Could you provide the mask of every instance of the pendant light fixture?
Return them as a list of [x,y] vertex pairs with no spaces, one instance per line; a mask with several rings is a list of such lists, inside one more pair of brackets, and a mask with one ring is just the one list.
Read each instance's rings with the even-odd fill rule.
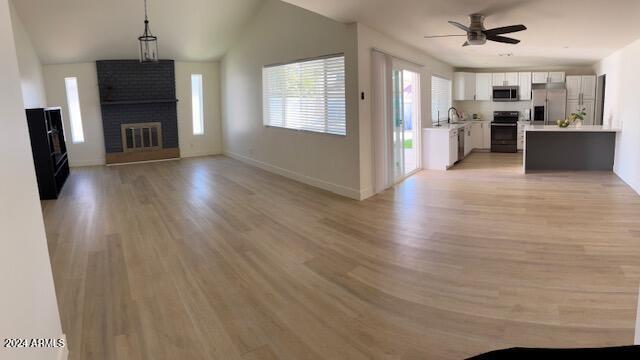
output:
[[140,63],[154,62],[158,62],[158,52],[157,37],[152,34],[149,27],[149,23],[147,15],[147,2],[148,1],[144,0],[145,15],[144,28],[144,32],[138,39],[140,43]]

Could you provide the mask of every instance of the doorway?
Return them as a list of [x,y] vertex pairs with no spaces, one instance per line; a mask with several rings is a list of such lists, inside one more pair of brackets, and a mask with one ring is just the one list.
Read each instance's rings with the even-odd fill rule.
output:
[[421,115],[420,92],[420,75],[419,73],[394,64],[393,75],[393,120],[393,168],[395,182],[398,182],[420,169],[420,144]]

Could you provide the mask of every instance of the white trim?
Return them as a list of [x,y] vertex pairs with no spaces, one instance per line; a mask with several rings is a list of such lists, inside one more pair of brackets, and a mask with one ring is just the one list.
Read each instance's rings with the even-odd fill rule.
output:
[[142,161],[137,161],[121,163],[105,164],[109,167],[114,166],[120,166],[136,164],[151,163],[159,162],[174,161],[180,160],[182,158],[171,158],[167,159],[150,160]]
[[70,160],[69,165],[71,168],[78,167],[99,166],[105,165],[105,160],[103,159],[94,159],[92,160],[75,161],[71,161]]
[[222,155],[222,152],[218,150],[205,151],[201,151],[189,152],[186,153],[181,150],[181,158],[201,157],[208,156]]
[[637,303],[636,319],[635,328],[634,345],[640,345],[640,289],[639,292]]
[[68,348],[69,346],[65,334],[61,334],[60,338],[63,339],[64,339],[65,346],[61,348],[58,348],[58,351],[57,360],[68,360],[69,352]]
[[360,200],[364,200],[374,195],[375,194],[374,191],[373,187],[370,187],[366,189],[360,191]]
[[361,199],[361,194],[360,190],[346,187],[319,179],[288,170],[277,166],[259,161],[236,153],[225,151],[224,154],[230,157],[257,167],[270,172],[307,184],[319,188],[347,197],[352,199],[359,200]]

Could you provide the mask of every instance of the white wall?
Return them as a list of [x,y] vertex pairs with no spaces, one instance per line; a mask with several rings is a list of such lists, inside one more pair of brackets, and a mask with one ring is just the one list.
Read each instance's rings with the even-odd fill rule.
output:
[[484,120],[493,120],[493,111],[516,111],[520,112],[520,117],[522,120],[529,119],[529,111],[531,108],[531,100],[527,101],[505,102],[481,101],[453,101],[453,105],[459,112],[463,111],[470,116],[474,113],[479,113]]
[[14,7],[12,2],[9,1],[11,18],[14,34],[15,45],[20,73],[22,95],[25,108],[30,108],[47,107],[47,102],[42,71],[42,65],[36,53],[29,36],[25,28]]
[[[3,128],[0,132],[0,151],[4,156],[2,162],[2,174],[0,178],[0,269],[0,339],[9,338],[51,338],[56,339],[62,336],[60,321],[37,187],[28,131],[21,92],[21,86],[15,46],[7,0],[0,0],[0,47],[2,51],[0,62],[0,114]],[[29,360],[57,359],[58,349],[8,349],[0,346],[0,359]]]
[[359,100],[360,146],[360,176],[361,198],[365,198],[373,194],[373,174],[374,168],[371,117],[371,78],[372,74],[371,65],[371,52],[373,48],[379,49],[399,57],[424,65],[421,72],[421,92],[422,114],[421,118],[423,127],[431,126],[431,75],[437,75],[451,79],[453,78],[453,68],[447,64],[435,59],[421,51],[359,23],[357,27],[358,35],[358,79],[360,91],[365,93],[365,100]]
[[[187,62],[175,61],[176,95],[179,100],[177,109],[180,152],[182,157],[202,156],[222,153],[221,113],[220,106],[220,64],[216,62]],[[193,135],[192,116],[191,85],[191,74],[202,74],[203,78],[204,114],[204,135]]]
[[[222,108],[224,152],[231,156],[294,179],[350,197],[360,198],[358,143],[357,35],[355,25],[345,25],[295,6],[275,0],[266,0],[243,34],[225,56],[222,65]],[[346,63],[347,136],[340,136],[268,127],[263,126],[262,111],[262,66],[272,64],[344,52]]]
[[[105,153],[102,121],[97,78],[96,63],[78,63],[80,64],[43,65],[45,85],[49,106],[62,106],[65,134],[70,166],[83,166],[100,165],[105,163]],[[81,143],[72,143],[64,77],[77,77],[83,128],[85,141]]]
[[606,81],[604,115],[603,124],[623,128],[616,138],[616,153],[614,171],[637,192],[640,193],[640,104],[637,93],[637,87],[640,82],[640,69],[637,64],[640,57],[640,39],[604,59],[594,66],[598,75],[607,74]]

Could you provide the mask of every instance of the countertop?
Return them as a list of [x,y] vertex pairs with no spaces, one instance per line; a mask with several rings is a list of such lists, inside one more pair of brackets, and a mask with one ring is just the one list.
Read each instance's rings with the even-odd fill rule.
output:
[[566,128],[561,128],[556,125],[529,125],[524,128],[525,131],[546,132],[619,132],[621,129],[613,128],[608,126],[596,125],[583,125],[579,127],[572,125]]
[[460,122],[456,124],[447,124],[445,120],[444,124],[441,120],[441,126],[439,127],[435,127],[435,124],[433,127],[423,128],[423,130],[432,131],[448,131],[462,128],[469,125],[473,123],[475,123],[490,122],[487,120],[472,120],[468,121]]

